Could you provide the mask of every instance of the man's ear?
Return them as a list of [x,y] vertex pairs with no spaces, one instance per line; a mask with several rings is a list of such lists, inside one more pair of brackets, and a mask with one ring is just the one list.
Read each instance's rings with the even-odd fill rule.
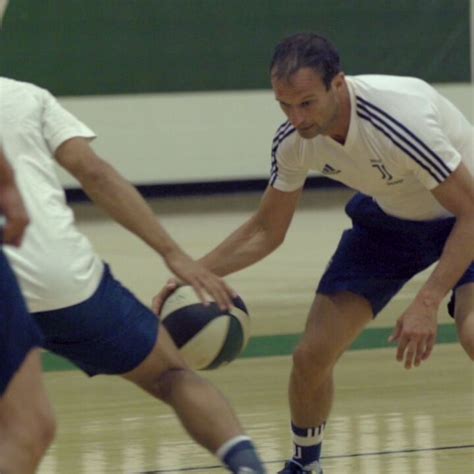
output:
[[340,72],[333,78],[332,83],[333,87],[334,87],[337,89],[341,88],[344,85],[345,81],[345,76],[343,72]]

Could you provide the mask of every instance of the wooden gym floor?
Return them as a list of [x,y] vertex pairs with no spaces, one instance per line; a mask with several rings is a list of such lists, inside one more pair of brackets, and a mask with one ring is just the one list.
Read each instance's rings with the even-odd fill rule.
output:
[[[474,472],[474,373],[471,363],[456,342],[452,324],[444,309],[440,317],[440,340],[431,359],[420,369],[406,371],[394,360],[395,350],[384,343],[395,319],[413,296],[426,273],[408,284],[396,299],[373,323],[353,349],[346,353],[338,366],[336,401],[328,427],[323,450],[323,465],[327,474],[466,474]],[[269,473],[277,472],[290,450],[286,388],[291,361],[289,353],[303,327],[307,309],[312,299],[314,288],[337,242],[341,230],[350,224],[341,209],[351,193],[341,190],[306,191],[285,243],[272,255],[262,262],[227,279],[241,293],[251,312],[254,338],[243,358],[220,370],[205,373],[230,399],[247,431],[256,442]],[[214,458],[191,441],[179,425],[169,408],[151,399],[129,383],[115,377],[98,377],[90,380],[78,370],[54,370],[54,365],[48,358],[45,363],[47,388],[56,411],[59,426],[56,440],[40,468],[40,474],[78,474],[225,473]],[[168,230],[196,258],[210,249],[247,218],[258,203],[259,194],[158,200],[151,202]],[[115,274],[146,303],[161,286],[169,273],[158,258],[138,240],[86,204],[74,205],[80,228],[90,237],[99,253],[111,264]]]

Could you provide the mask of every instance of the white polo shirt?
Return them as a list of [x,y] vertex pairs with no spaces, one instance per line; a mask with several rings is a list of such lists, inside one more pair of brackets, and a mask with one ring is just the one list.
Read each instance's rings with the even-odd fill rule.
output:
[[65,195],[55,170],[54,151],[65,141],[74,137],[95,138],[93,132],[63,108],[49,92],[31,84],[0,78],[0,141],[4,151],[15,171],[16,179],[31,220],[21,247],[17,249],[9,246],[4,248],[16,274],[30,310],[34,312],[56,309],[79,303],[90,297],[98,286],[103,270],[103,263],[94,252],[89,240],[76,229],[72,210],[66,205]]
[[457,108],[424,81],[415,78],[375,75],[363,75],[346,77],[349,90],[351,109],[350,125],[344,146],[327,136],[318,136],[312,139],[303,139],[287,121],[279,128],[273,141],[270,185],[281,191],[292,191],[302,187],[309,171],[315,170],[354,189],[371,196],[387,214],[403,219],[418,220],[429,220],[447,217],[452,215],[438,203],[431,191],[448,177],[462,161],[474,175],[474,129]]

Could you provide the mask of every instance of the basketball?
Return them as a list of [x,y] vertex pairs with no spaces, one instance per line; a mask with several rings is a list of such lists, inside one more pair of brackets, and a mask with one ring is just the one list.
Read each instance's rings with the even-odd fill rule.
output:
[[250,335],[250,319],[246,306],[241,298],[237,297],[233,299],[234,306],[227,312],[220,309],[216,303],[212,302],[207,306],[202,304],[191,286],[181,286],[165,301],[161,313],[161,322],[168,331],[189,366],[195,370],[209,370],[224,366],[236,358],[244,350]]

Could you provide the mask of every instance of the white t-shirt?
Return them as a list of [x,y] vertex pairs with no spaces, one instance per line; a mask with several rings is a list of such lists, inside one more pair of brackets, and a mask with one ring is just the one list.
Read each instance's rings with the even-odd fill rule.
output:
[[347,76],[351,107],[350,125],[344,146],[327,136],[318,136],[312,139],[303,139],[287,121],[279,128],[273,142],[272,153],[272,168],[270,185],[281,191],[292,191],[302,187],[309,171],[315,170],[354,189],[371,196],[387,214],[403,219],[418,220],[430,220],[448,217],[452,215],[438,203],[431,191],[448,177],[462,161],[474,175],[474,129],[457,108],[423,81],[415,78],[375,75]]
[[31,220],[20,248],[5,247],[5,251],[16,274],[30,310],[34,312],[56,309],[79,303],[90,297],[98,286],[103,270],[103,263],[94,252],[89,240],[76,229],[72,210],[66,205],[65,195],[55,170],[54,151],[65,141],[74,137],[95,138],[92,131],[63,108],[49,92],[31,84],[0,78],[0,141],[4,151],[15,171],[16,179]]

